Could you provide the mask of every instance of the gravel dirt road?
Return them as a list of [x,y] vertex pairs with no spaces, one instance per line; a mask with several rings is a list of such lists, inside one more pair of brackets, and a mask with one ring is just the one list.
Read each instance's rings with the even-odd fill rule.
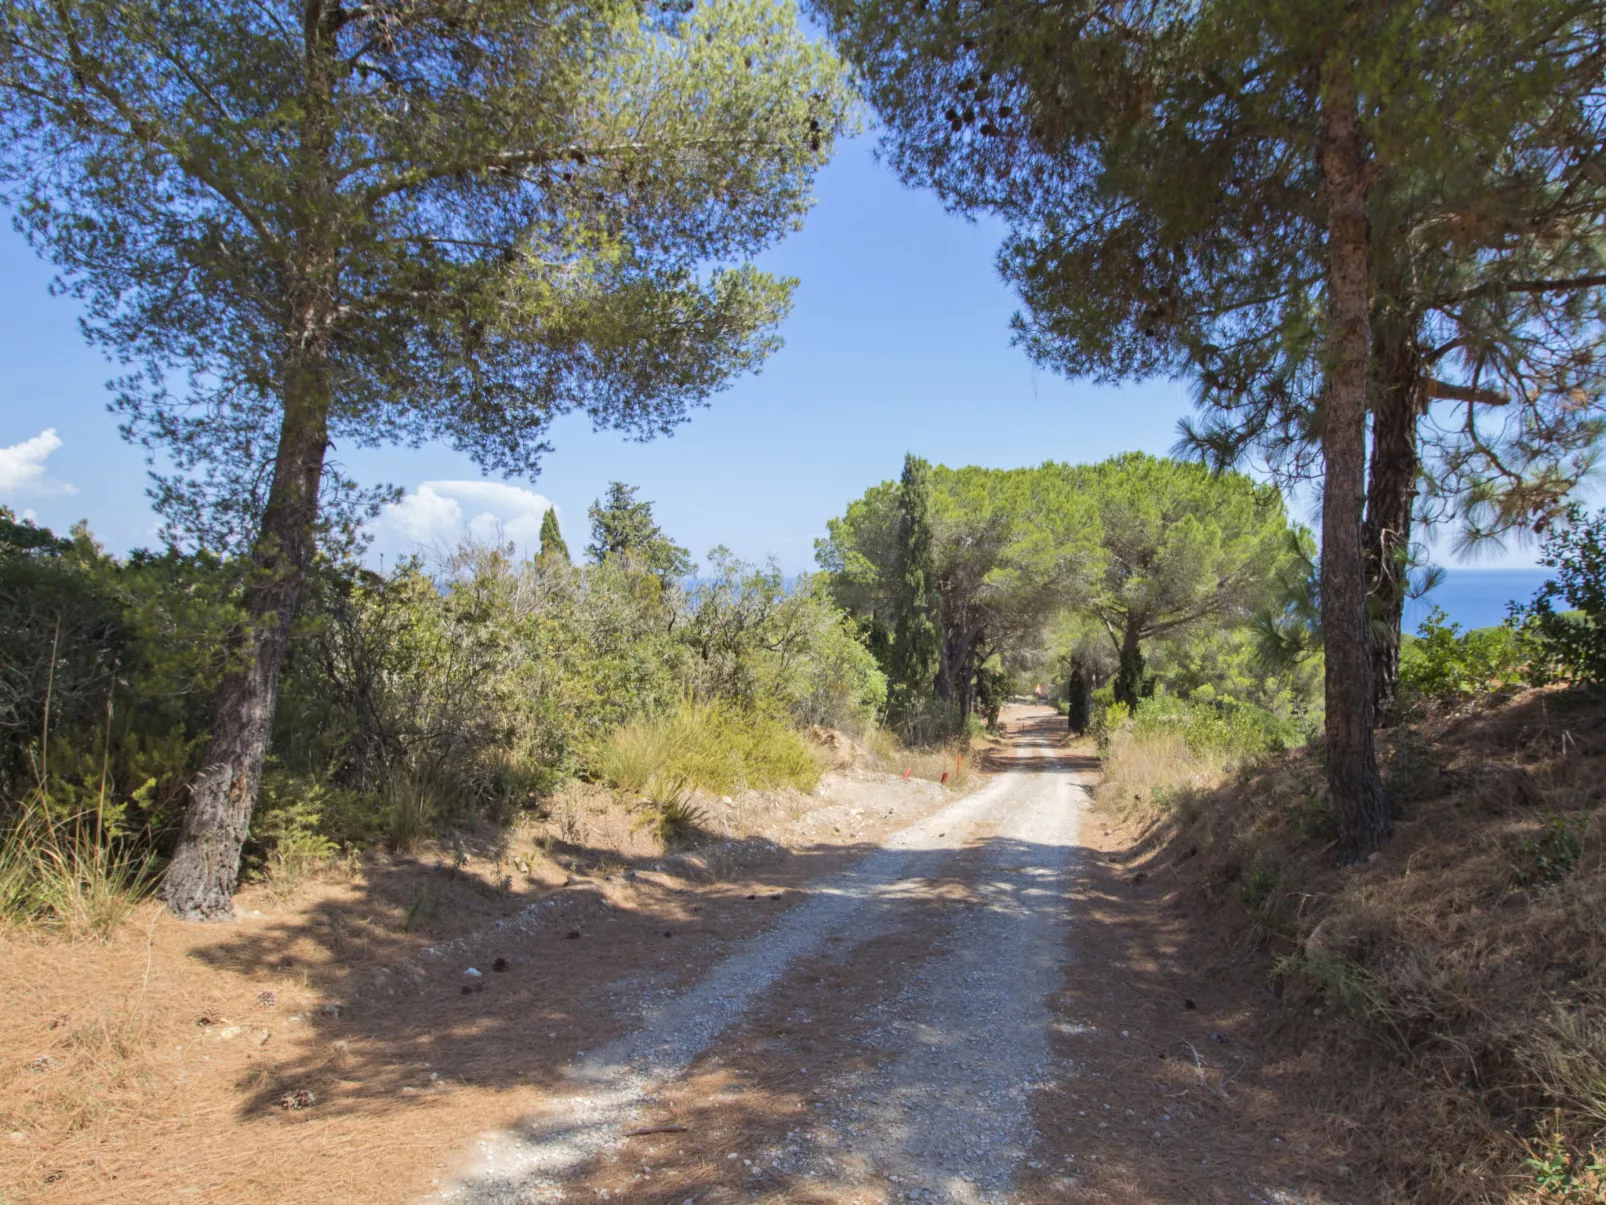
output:
[[[513,1131],[482,1136],[462,1177],[441,1196],[476,1205],[585,1199],[699,1201],[780,1198],[1008,1202],[1036,1143],[1033,1096],[1065,1072],[1050,1050],[1051,998],[1065,974],[1068,877],[1076,857],[1079,821],[1088,804],[1086,774],[1055,754],[1061,735],[1056,716],[1016,716],[1017,735],[996,776],[983,788],[895,834],[854,866],[813,886],[806,901],[727,956],[695,983],[648,1007],[640,1029],[578,1059],[566,1069],[569,1090]],[[784,1134],[748,1156],[733,1151],[698,1173],[696,1151],[679,1171],[638,1167],[632,1144],[695,1132],[690,1125],[634,1135],[629,1132],[684,1125],[682,1096],[727,1050],[742,1046],[753,1019],[785,1008],[788,1026],[775,1053],[814,1051],[812,1068],[800,1064],[794,1076],[810,1086]],[[840,990],[819,973],[822,960],[867,982],[860,1008],[840,1009]],[[716,1100],[747,1095],[739,1084],[711,1089]]]
[[987,784],[891,834],[857,860],[787,889],[780,914],[671,987],[623,999],[631,1025],[569,1063],[518,1127],[481,1135],[455,1179],[442,1178],[432,1198],[481,1205],[610,1200],[653,1205],[883,1205],[904,1201],[961,1205],[1228,1205],[1345,1205],[1379,1198],[1341,1153],[1354,1145],[1343,1118],[1286,1090],[1283,1067],[1259,1053],[1275,1004],[1254,959],[1205,939],[1186,921],[1191,904],[1140,870],[1149,832],[1092,809],[1098,764],[1089,747],[1069,742],[1057,714],[1023,704],[1006,711],[1007,740],[989,756]]

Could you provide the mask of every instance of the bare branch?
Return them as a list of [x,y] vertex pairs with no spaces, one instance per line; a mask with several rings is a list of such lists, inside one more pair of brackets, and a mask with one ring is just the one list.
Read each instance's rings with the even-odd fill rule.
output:
[[1436,379],[1429,379],[1426,383],[1427,394],[1430,398],[1495,406],[1508,405],[1511,400],[1509,395],[1493,390],[1464,386]]

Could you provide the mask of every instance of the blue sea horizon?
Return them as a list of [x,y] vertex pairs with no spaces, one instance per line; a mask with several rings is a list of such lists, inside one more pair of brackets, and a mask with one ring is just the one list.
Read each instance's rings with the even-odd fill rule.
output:
[[1496,569],[1474,568],[1449,568],[1444,570],[1443,580],[1422,597],[1406,601],[1403,629],[1412,634],[1434,607],[1442,608],[1450,622],[1459,624],[1463,631],[1499,624],[1506,619],[1511,601],[1527,603],[1554,571],[1542,568]]

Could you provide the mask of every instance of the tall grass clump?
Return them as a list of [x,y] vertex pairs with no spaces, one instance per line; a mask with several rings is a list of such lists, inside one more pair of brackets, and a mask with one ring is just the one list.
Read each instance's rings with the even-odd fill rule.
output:
[[694,787],[685,780],[671,776],[653,776],[644,787],[644,797],[638,806],[641,814],[636,827],[648,829],[663,848],[669,850],[690,843],[707,823],[708,813],[694,802]]
[[808,791],[818,782],[822,768],[804,739],[780,718],[763,711],[738,709],[726,703],[683,701],[675,710],[634,720],[616,728],[598,743],[591,761],[595,776],[624,793],[641,794],[654,779],[683,782],[693,788],[716,793],[785,787]]
[[599,744],[594,759],[594,770],[598,778],[624,793],[637,794],[645,790],[648,784],[668,763],[674,753],[681,726],[674,721],[674,717],[648,716],[633,720],[617,727]]
[[158,871],[154,856],[131,840],[117,835],[93,814],[75,816],[65,821],[52,821],[40,810],[30,810],[6,835],[0,846],[0,915],[7,923],[40,925],[59,930],[73,938],[95,938],[105,942],[154,887]]
[[1141,700],[1133,713],[1120,703],[1109,706],[1101,727],[1106,779],[1099,792],[1101,798],[1123,806],[1162,803],[1174,792],[1211,788],[1228,772],[1257,764],[1269,756],[1303,742],[1298,724],[1257,706],[1228,699],[1188,699],[1161,695]]

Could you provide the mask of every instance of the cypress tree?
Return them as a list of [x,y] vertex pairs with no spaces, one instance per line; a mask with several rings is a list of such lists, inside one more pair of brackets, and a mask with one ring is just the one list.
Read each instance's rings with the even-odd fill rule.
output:
[[1085,670],[1078,666],[1073,668],[1067,686],[1067,722],[1070,732],[1078,736],[1086,733],[1089,724],[1090,696]]
[[566,565],[572,563],[571,556],[561,533],[554,508],[549,508],[544,514],[540,530],[540,551],[539,555],[542,560],[556,560]]
[[1118,671],[1113,685],[1115,701],[1125,704],[1134,713],[1143,694],[1145,662],[1140,645],[1135,641],[1130,641],[1120,650]]
[[907,722],[919,714],[922,704],[931,696],[937,667],[940,635],[937,620],[939,603],[935,587],[935,562],[930,511],[929,464],[911,454],[906,455],[900,486],[894,581],[893,636],[889,662],[890,703],[895,722]]

